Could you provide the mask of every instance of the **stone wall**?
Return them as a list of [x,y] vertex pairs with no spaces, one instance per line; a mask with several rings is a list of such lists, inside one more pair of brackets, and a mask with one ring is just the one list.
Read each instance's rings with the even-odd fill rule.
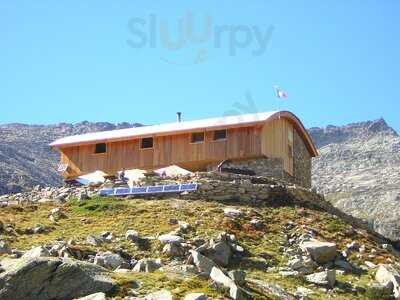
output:
[[226,162],[223,166],[227,168],[232,168],[244,170],[249,170],[254,171],[256,176],[260,176],[276,178],[286,178],[287,176],[283,168],[283,158],[271,158],[261,157],[259,158],[248,159],[234,160],[230,160]]
[[305,145],[303,140],[298,134],[296,130],[294,130],[293,143],[293,153],[294,151],[293,163],[294,177],[291,182],[295,183],[307,188],[311,188],[311,156]]

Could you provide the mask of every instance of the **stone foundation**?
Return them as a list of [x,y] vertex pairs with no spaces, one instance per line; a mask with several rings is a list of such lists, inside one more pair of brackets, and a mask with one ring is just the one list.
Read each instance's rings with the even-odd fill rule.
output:
[[258,176],[277,178],[285,178],[285,172],[283,169],[283,160],[280,158],[268,158],[263,157],[259,158],[239,160],[230,160],[223,164],[223,167],[244,170],[249,170],[254,171],[255,175]]

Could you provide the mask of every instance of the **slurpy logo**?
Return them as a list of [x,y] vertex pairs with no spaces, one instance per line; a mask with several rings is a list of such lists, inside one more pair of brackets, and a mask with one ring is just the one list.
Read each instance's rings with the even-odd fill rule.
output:
[[136,49],[141,48],[161,48],[172,53],[187,48],[195,48],[195,53],[186,62],[170,60],[171,54],[167,54],[161,58],[166,62],[181,65],[190,65],[202,63],[207,59],[208,53],[211,48],[225,50],[228,55],[235,56],[241,51],[247,50],[253,56],[262,56],[266,51],[274,30],[272,25],[266,28],[262,28],[256,25],[215,25],[212,16],[205,15],[197,20],[192,12],[187,12],[184,17],[180,18],[174,22],[164,19],[160,19],[154,14],[150,14],[147,19],[141,18],[132,18],[128,24],[128,29],[132,37],[126,41],[129,46]]

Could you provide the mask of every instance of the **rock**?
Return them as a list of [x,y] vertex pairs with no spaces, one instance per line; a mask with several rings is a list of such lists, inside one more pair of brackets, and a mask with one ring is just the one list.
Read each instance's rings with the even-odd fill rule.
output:
[[181,232],[185,233],[186,232],[191,228],[189,223],[182,221],[180,221],[178,222],[180,231]]
[[173,243],[180,243],[184,241],[183,238],[177,235],[171,234],[170,234],[159,235],[158,239],[162,244]]
[[323,264],[331,261],[335,259],[336,255],[336,251],[337,249],[336,244],[328,242],[323,242],[315,240],[311,240],[313,241],[304,242],[300,244],[300,248],[304,251],[307,251],[313,260],[320,264]]
[[311,291],[313,290],[303,287],[297,287],[295,294],[299,299],[306,299],[315,292]]
[[42,233],[45,231],[45,227],[44,226],[39,224],[40,225],[38,225],[33,229],[33,233],[37,234]]
[[345,271],[346,272],[350,273],[356,270],[355,269],[349,262],[348,262],[344,260],[336,259],[334,264],[339,268]]
[[116,273],[127,273],[131,272],[131,270],[123,268],[118,268],[113,271]]
[[184,300],[207,300],[207,296],[203,293],[190,293],[185,296]]
[[250,221],[250,225],[255,229],[259,229],[263,228],[264,225],[262,220],[255,218]]
[[97,292],[107,292],[111,290],[114,285],[106,270],[101,267],[88,263],[69,259],[65,259],[45,257],[39,257],[31,259],[20,259],[13,265],[8,268],[6,272],[0,273],[0,299],[5,300],[13,300],[17,299],[22,300],[39,299],[43,300],[60,299],[72,299],[82,297]]
[[168,224],[173,225],[175,225],[179,223],[177,219],[173,218],[171,218],[170,220],[169,218]]
[[355,241],[352,242],[346,245],[346,248],[350,251],[358,251],[360,247],[359,243],[358,243]]
[[139,233],[137,231],[133,230],[128,230],[125,235],[126,240],[132,241],[133,242],[137,242],[139,239]]
[[283,277],[291,277],[298,276],[299,274],[299,272],[297,271],[279,271],[279,275],[281,275]]
[[197,274],[198,272],[197,267],[193,265],[186,264],[182,264],[175,267],[178,273],[181,273],[189,275],[192,274]]
[[92,294],[89,295],[84,297],[74,299],[77,300],[106,300],[106,296],[105,293],[101,292]]
[[229,294],[231,298],[237,300],[246,299],[245,296],[244,292],[238,287],[234,281],[223,273],[219,268],[215,267],[213,267],[210,274],[210,278],[215,282],[220,285],[224,286],[224,287],[229,289]]
[[108,231],[105,231],[100,233],[100,239],[106,242],[111,242],[114,237],[113,233]]
[[232,208],[225,208],[224,211],[224,215],[232,218],[236,218],[242,216],[243,214],[240,210]]
[[235,244],[231,244],[231,246],[232,250],[238,254],[243,254],[245,250],[244,249],[242,246]]
[[173,299],[172,295],[169,291],[165,290],[161,290],[147,295],[145,298],[145,300],[171,300]]
[[161,266],[161,262],[158,260],[157,260],[145,258],[140,260],[136,263],[136,264],[133,269],[134,272],[153,272],[160,268]]
[[50,212],[50,213],[49,217],[51,221],[57,221],[63,217],[64,217],[64,215],[61,210],[60,208],[53,208]]
[[94,260],[94,264],[99,265],[108,269],[114,270],[119,267],[125,263],[124,259],[118,254],[113,253],[109,252],[105,252],[103,253],[99,253],[95,256]]
[[398,270],[396,269],[391,265],[379,265],[378,269],[375,276],[375,280],[380,284],[390,289],[393,293],[396,299],[400,298],[400,274]]
[[373,263],[374,262],[367,261],[364,262],[364,263],[368,268],[372,269],[377,267],[378,266]]
[[78,195],[78,200],[81,201],[87,200],[90,199],[90,198],[87,193],[86,191],[81,191]]
[[100,246],[103,242],[102,240],[93,235],[88,235],[86,239],[86,241],[87,243],[92,245],[95,246]]
[[24,253],[22,256],[23,259],[30,259],[42,257],[50,257],[51,255],[49,251],[45,248],[41,246],[40,246],[33,248]]
[[165,245],[164,246],[162,252],[166,255],[170,257],[184,256],[185,252],[181,245],[177,243],[170,243]]
[[69,196],[69,193],[65,192],[58,194],[55,198],[56,200],[63,201]]
[[249,279],[251,280],[248,280],[250,284],[255,286],[266,294],[271,294],[277,297],[277,299],[286,300],[292,300],[296,299],[295,296],[290,293],[277,284],[262,281],[254,279]]
[[244,271],[240,270],[232,270],[228,272],[228,276],[236,283],[239,285],[243,285],[245,283],[246,273]]
[[217,264],[224,267],[228,266],[229,263],[232,256],[232,249],[230,245],[224,240],[223,241],[217,242],[216,243],[212,241],[209,248],[205,250],[203,254],[212,260]]
[[0,241],[0,254],[9,254],[11,253],[11,249],[9,245],[4,241]]
[[198,251],[192,250],[189,252],[191,253],[191,257],[193,260],[193,262],[196,266],[199,272],[206,274],[208,277],[210,274],[212,269],[215,265],[215,264],[212,260],[201,254]]
[[231,299],[238,300],[244,300],[249,299],[248,295],[238,286],[235,284],[236,285],[232,285],[229,289],[229,295]]
[[235,284],[235,283],[232,279],[227,276],[217,267],[213,267],[210,273],[210,278],[217,283],[224,286],[224,287],[231,288],[229,287]]
[[306,276],[306,281],[317,285],[326,286],[330,288],[333,288],[336,280],[336,271],[334,270],[326,270],[324,271],[312,274]]
[[311,258],[307,257],[296,257],[291,259],[290,259],[287,264],[288,267],[293,270],[297,271],[298,273],[305,274],[309,274],[313,272],[318,267],[317,263],[312,260]]

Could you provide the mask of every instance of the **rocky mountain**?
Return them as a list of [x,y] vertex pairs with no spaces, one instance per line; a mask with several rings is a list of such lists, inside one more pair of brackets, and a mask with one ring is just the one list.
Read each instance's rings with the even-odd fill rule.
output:
[[122,123],[117,125],[105,122],[92,123],[87,121],[74,124],[62,123],[55,125],[41,125],[11,124],[0,125],[0,194],[20,192],[36,185],[49,186],[61,185],[62,181],[61,177],[56,173],[56,165],[58,161],[58,153],[50,148],[48,144],[58,138],[70,135],[92,132],[127,128],[142,125],[137,123]]
[[400,223],[398,217],[400,213],[400,136],[382,119],[378,120],[351,124],[340,127],[334,126],[329,126],[325,128],[311,128],[309,131],[319,150],[320,156],[313,161],[313,184],[319,192],[324,193],[327,199],[338,208],[357,217],[367,220],[376,231],[395,241],[400,240]]

